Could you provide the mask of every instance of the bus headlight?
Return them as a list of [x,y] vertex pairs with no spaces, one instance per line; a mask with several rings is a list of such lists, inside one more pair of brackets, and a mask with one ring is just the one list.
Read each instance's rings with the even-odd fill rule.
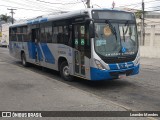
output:
[[139,57],[135,60],[134,65],[136,66],[140,64],[140,57]]
[[94,59],[96,65],[99,69],[104,70],[105,70],[105,68],[99,60]]

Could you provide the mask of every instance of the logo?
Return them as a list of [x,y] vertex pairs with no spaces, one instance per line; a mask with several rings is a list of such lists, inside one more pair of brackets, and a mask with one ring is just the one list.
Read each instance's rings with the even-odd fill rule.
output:
[[123,47],[122,49],[122,53],[125,53],[126,52],[126,48]]
[[11,114],[11,112],[2,112],[2,117],[12,117]]
[[119,64],[120,68],[126,68],[128,66],[125,64],[120,64],[120,66]]

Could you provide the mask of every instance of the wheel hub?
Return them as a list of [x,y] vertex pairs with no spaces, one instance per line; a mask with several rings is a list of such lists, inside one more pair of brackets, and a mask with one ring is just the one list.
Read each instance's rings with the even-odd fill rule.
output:
[[64,76],[69,76],[69,68],[70,67],[66,66],[63,68],[63,72]]
[[22,61],[25,66],[25,60],[23,56]]

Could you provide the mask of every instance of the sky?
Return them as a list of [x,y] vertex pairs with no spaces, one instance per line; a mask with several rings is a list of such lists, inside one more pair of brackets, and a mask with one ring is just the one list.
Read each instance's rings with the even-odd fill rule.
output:
[[[17,20],[33,18],[34,17],[48,14],[52,14],[56,12],[64,11],[64,10],[68,11],[81,9],[85,8],[85,5],[81,2],[84,1],[85,4],[85,2],[86,0],[0,0],[0,14],[4,14],[11,15],[9,10],[6,9],[9,8],[18,9],[13,12],[15,12],[14,17]],[[113,1],[114,1],[115,5],[115,7],[126,7],[136,9],[141,9],[141,4],[142,0],[103,0],[89,0],[91,1],[91,5],[95,8],[111,8],[112,6]],[[144,0],[145,4],[145,10],[151,10],[158,9],[155,7],[159,5],[160,8],[160,0]]]

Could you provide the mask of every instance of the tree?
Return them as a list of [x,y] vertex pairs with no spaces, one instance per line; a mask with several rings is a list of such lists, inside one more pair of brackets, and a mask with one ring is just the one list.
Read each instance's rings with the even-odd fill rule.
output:
[[1,14],[0,17],[0,21],[5,21],[7,24],[7,22],[11,22],[12,21],[12,17],[7,15],[8,14],[3,15],[5,14]]
[[142,17],[142,10],[137,10],[136,14],[135,12],[136,18],[137,18],[141,19]]

